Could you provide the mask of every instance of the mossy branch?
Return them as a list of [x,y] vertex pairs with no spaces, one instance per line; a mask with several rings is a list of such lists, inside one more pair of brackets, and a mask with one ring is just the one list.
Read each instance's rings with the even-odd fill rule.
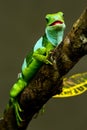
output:
[[24,130],[28,127],[27,126],[32,119],[35,114],[38,113],[38,112],[47,101],[54,95],[61,92],[62,88],[62,83],[63,77],[83,56],[87,54],[87,9],[85,9],[78,20],[75,22],[71,30],[67,35],[60,45],[52,51],[49,58],[53,64],[54,65],[48,65],[44,64],[29,84],[18,97],[18,100],[23,111],[24,112],[20,113],[21,116],[24,121],[22,122],[20,127],[17,126],[15,116],[14,110],[12,106],[4,113],[3,119],[0,120],[0,130]]

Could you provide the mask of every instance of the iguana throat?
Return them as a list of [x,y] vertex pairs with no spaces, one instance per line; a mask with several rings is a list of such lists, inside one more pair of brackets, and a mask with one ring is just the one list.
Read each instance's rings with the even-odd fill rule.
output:
[[[59,28],[61,29],[51,26],[53,27],[52,29],[50,26],[46,27],[45,31],[46,35],[46,36],[48,40],[49,41],[55,46],[59,45],[61,42],[63,38],[64,32],[65,24],[62,24],[63,28]],[[55,25],[56,27],[56,24],[59,24],[57,23],[55,23]],[[53,26],[54,24],[54,23],[52,24]]]

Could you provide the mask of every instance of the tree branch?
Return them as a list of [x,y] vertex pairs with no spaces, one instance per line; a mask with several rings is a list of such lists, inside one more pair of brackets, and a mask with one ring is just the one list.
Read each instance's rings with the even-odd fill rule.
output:
[[74,24],[71,30],[67,35],[63,41],[58,47],[54,49],[50,55],[49,59],[53,62],[53,65],[48,65],[44,64],[29,84],[18,97],[18,100],[20,105],[23,110],[22,114],[21,112],[20,114],[22,118],[24,121],[22,122],[20,127],[17,126],[15,116],[14,110],[12,106],[4,113],[3,119],[0,120],[0,130],[25,130],[27,126],[32,119],[35,114],[39,112],[39,111],[46,102],[54,95],[61,92],[62,88],[62,83],[63,77],[83,56],[87,54],[87,9],[85,9],[83,13],[82,13],[80,17]]

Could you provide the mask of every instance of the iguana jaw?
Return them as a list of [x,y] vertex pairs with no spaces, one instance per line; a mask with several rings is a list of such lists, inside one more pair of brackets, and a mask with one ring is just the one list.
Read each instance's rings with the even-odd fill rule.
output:
[[56,21],[50,24],[50,26],[55,26],[56,25],[63,24],[63,22],[59,20]]

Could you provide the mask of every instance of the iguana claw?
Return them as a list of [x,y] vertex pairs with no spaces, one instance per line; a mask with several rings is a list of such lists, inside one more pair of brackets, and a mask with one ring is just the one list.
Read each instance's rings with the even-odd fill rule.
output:
[[53,65],[52,64],[52,62],[47,59],[45,62],[47,64]]

